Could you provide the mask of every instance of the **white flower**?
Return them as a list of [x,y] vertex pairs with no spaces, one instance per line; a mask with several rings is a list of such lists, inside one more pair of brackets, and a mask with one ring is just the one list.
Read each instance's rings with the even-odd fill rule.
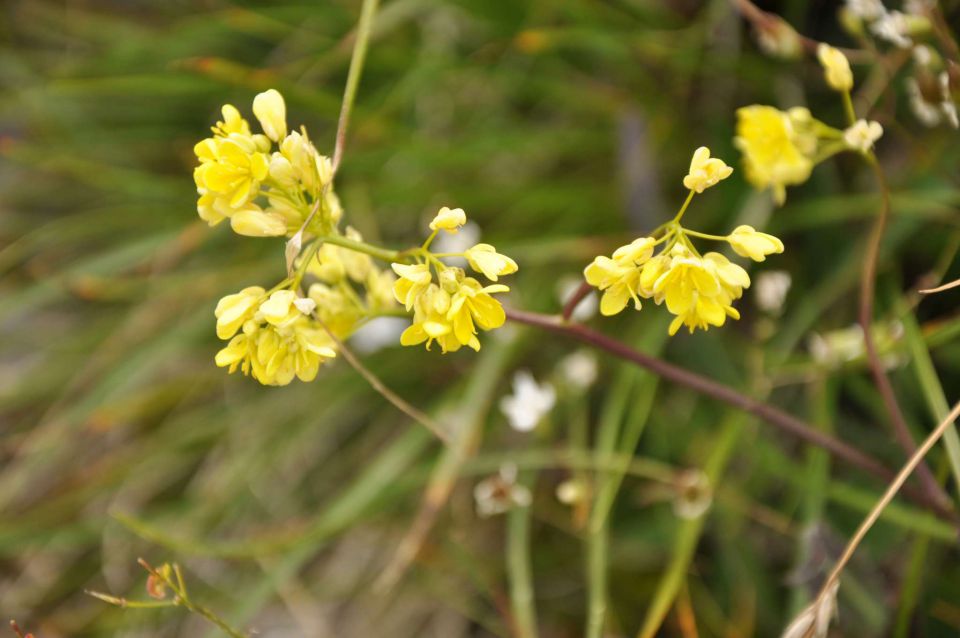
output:
[[532,496],[530,490],[523,486],[516,484],[517,466],[511,463],[506,463],[501,466],[499,473],[481,481],[474,487],[474,496],[478,516],[487,517],[503,513],[514,507],[528,507],[532,501]]
[[515,373],[513,381],[513,394],[505,396],[501,399],[500,408],[513,428],[518,431],[525,432],[531,431],[554,406],[556,399],[554,387],[548,383],[538,384],[530,372],[526,370],[520,370]]
[[754,287],[754,292],[757,305],[760,309],[773,314],[779,314],[781,311],[792,282],[790,274],[785,271],[765,271],[757,275]]
[[563,379],[571,386],[578,389],[586,389],[594,383],[598,375],[598,365],[596,355],[588,350],[582,349],[569,354],[560,361],[559,368]]
[[911,109],[922,125],[929,127],[933,127],[938,125],[942,120],[943,114],[938,104],[932,104],[925,99],[915,78],[911,77],[906,80],[906,87],[910,100]]
[[882,16],[886,13],[886,9],[880,0],[846,0],[845,6],[847,10],[856,16],[868,21],[872,21]]
[[913,44],[912,39],[907,35],[909,31],[909,24],[906,15],[898,11],[892,11],[886,13],[877,19],[870,27],[871,31],[879,38],[887,41],[900,48],[910,48]]
[[678,476],[674,487],[676,491],[673,502],[674,513],[680,518],[689,520],[701,517],[710,507],[712,503],[712,489],[708,478],[701,470],[690,470],[682,473]]
[[839,581],[835,580],[825,592],[815,600],[812,604],[802,611],[786,629],[780,638],[827,638],[830,623],[836,613],[836,601]]
[[944,71],[938,77],[941,90],[942,101],[940,107],[949,123],[954,128],[960,128],[960,117],[959,119],[956,105],[953,100],[950,88],[950,80],[948,72]]
[[[588,320],[595,316],[599,306],[599,299],[595,291],[591,290],[589,294],[580,301],[574,310],[571,317],[574,321],[583,322]],[[557,293],[558,299],[563,306],[579,288],[583,281],[581,277],[564,277],[557,282]]]
[[882,126],[876,121],[868,121],[864,119],[860,119],[855,123],[844,131],[843,138],[846,144],[852,149],[863,153],[868,153],[876,141],[882,136],[883,132]]
[[913,48],[912,52],[915,65],[916,64],[925,67],[930,65],[933,60],[933,55],[930,47],[923,45],[918,45]]

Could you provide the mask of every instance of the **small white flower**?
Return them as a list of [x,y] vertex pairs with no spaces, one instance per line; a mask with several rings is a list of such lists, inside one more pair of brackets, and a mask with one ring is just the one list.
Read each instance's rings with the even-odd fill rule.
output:
[[596,355],[588,350],[582,349],[569,354],[560,361],[559,368],[563,379],[571,386],[578,389],[586,389],[594,383],[598,375],[598,365]]
[[576,479],[568,479],[559,484],[556,489],[556,496],[559,501],[566,505],[574,505],[582,502],[587,499],[590,493],[590,486],[583,481]]
[[674,513],[680,518],[689,520],[701,517],[710,507],[712,503],[712,489],[708,478],[701,470],[690,470],[682,473],[678,476],[674,487],[676,491],[673,502]]
[[883,135],[883,128],[878,122],[861,119],[855,123],[844,131],[843,136],[844,141],[851,149],[856,150],[862,153],[866,153],[870,151],[874,144]]
[[886,13],[886,9],[880,0],[846,0],[845,7],[849,11],[854,15],[868,21],[872,21],[882,16]]
[[772,314],[779,314],[781,311],[792,282],[790,274],[785,271],[765,271],[757,275],[754,287],[754,292],[757,305],[760,309]]
[[911,77],[906,80],[906,87],[910,100],[911,109],[922,125],[929,127],[938,126],[944,117],[939,105],[929,103],[924,97],[915,78]]
[[912,38],[908,37],[909,27],[907,16],[899,11],[891,11],[878,18],[870,27],[871,31],[879,38],[887,41],[900,48],[911,48],[913,44]]
[[[591,292],[578,303],[571,316],[574,321],[583,322],[588,320],[595,316],[599,306],[599,299],[595,291],[591,290]],[[557,293],[558,299],[563,306],[579,288],[583,281],[580,277],[562,277],[557,284]]]
[[912,52],[914,63],[923,67],[929,66],[933,60],[933,55],[930,47],[923,45],[918,45],[913,48]]
[[960,118],[958,118],[958,113],[956,105],[953,100],[950,88],[950,79],[948,73],[945,71],[940,74],[938,78],[941,90],[942,100],[940,107],[946,118],[953,128],[960,128]]
[[520,370],[515,373],[513,381],[513,394],[505,396],[501,399],[500,408],[513,428],[518,431],[525,432],[531,431],[554,406],[556,399],[554,387],[548,383],[538,384],[530,372],[526,370]]
[[786,629],[781,638],[827,638],[830,622],[836,614],[836,599],[840,581],[836,580],[830,585],[829,589],[816,599],[812,604],[802,611]]
[[530,490],[523,486],[516,484],[517,468],[515,464],[506,463],[501,466],[499,473],[481,481],[474,487],[474,498],[478,515],[482,517],[488,517],[506,512],[513,507],[528,507],[532,501],[532,496]]

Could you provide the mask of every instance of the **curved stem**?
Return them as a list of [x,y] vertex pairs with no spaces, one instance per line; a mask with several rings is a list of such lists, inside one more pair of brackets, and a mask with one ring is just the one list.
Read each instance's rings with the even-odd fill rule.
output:
[[672,221],[671,224],[679,224],[679,223],[689,206],[696,192],[691,189],[688,195],[676,216]]
[[341,235],[326,235],[319,238],[323,242],[328,243],[369,255],[377,259],[388,262],[392,262],[401,261],[406,251],[398,251],[386,249],[359,241],[353,240]]
[[[880,187],[882,204],[869,238],[860,283],[859,322],[862,328],[867,362],[877,388],[889,417],[895,438],[908,457],[916,451],[916,445],[897,400],[891,383],[885,372],[874,338],[872,329],[874,309],[876,272],[880,248],[889,217],[890,209],[890,194],[884,173],[879,163],[873,155],[865,155],[867,160],[874,172]],[[918,478],[929,496],[945,508],[953,508],[950,499],[927,465],[923,463],[918,470]]]
[[[758,417],[787,433],[824,449],[836,457],[885,480],[890,480],[893,474],[879,461],[855,448],[770,405],[751,398],[726,385],[633,349],[618,341],[582,325],[565,323],[558,317],[506,308],[507,318],[515,322],[533,326],[574,339],[606,351],[613,355],[641,366],[668,380],[685,386],[704,395],[720,401]],[[957,523],[956,513],[925,492],[906,490],[907,495],[916,502],[932,509],[946,520]]]
[[569,321],[573,313],[579,304],[589,295],[593,288],[588,282],[582,281],[578,288],[574,292],[564,305],[562,311],[562,316],[564,321]]

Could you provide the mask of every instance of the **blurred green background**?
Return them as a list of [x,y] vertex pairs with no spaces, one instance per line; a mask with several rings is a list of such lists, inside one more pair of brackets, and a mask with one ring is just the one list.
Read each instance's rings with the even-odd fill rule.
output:
[[[290,123],[304,123],[322,153],[331,151],[359,1],[5,0],[0,6],[0,612],[38,636],[217,636],[203,620],[177,610],[119,611],[85,595],[85,588],[145,599],[137,557],[183,564],[194,597],[259,636],[511,636],[504,516],[480,520],[474,512],[473,485],[504,462],[566,450],[613,428],[643,429],[635,452],[626,434],[611,447],[678,467],[704,468],[715,481],[713,507],[703,520],[679,519],[662,484],[627,476],[603,534],[593,534],[553,494],[572,471],[560,461],[530,473],[533,582],[542,637],[582,637],[588,597],[599,595],[586,567],[599,559],[609,577],[608,636],[633,636],[667,588],[665,572],[682,580],[677,606],[665,603],[662,636],[688,636],[691,614],[701,636],[774,636],[804,603],[884,485],[750,419],[600,355],[600,377],[587,392],[567,387],[556,365],[576,345],[521,327],[486,336],[482,351],[450,354],[389,346],[364,356],[368,366],[411,403],[467,431],[460,459],[377,395],[344,361],[326,368],[315,383],[270,389],[215,367],[214,305],[221,296],[249,285],[271,285],[283,277],[283,242],[237,237],[224,225],[211,230],[196,217],[192,149],[229,101],[249,118],[252,96],[272,86],[286,95]],[[443,204],[463,206],[488,240],[520,263],[508,304],[542,312],[559,311],[558,280],[671,216],[684,197],[681,182],[694,147],[702,145],[739,167],[732,141],[735,109],[746,104],[807,105],[825,122],[842,124],[840,102],[824,87],[817,64],[765,56],[728,2],[717,0],[384,0],[376,22],[337,187],[349,221],[369,239],[400,247],[419,241],[430,214]],[[781,315],[763,314],[749,293],[741,305],[742,322],[667,342],[662,308],[591,322],[595,327],[743,390],[756,392],[897,467],[902,461],[861,358],[832,367],[810,359],[808,338],[852,325],[865,233],[878,204],[870,174],[851,156],[825,163],[778,211],[744,182],[741,171],[696,201],[686,219],[708,233],[748,222],[781,236],[788,249],[750,271],[787,270],[794,281]],[[952,259],[960,239],[957,134],[915,125],[897,78],[872,114],[888,130],[879,148],[896,196],[878,284],[878,318],[903,322],[892,350],[894,384],[918,439],[933,422],[916,354],[929,351],[949,401],[960,391],[960,323],[956,292],[925,300],[911,320],[909,291],[926,272],[960,277]],[[843,580],[836,636],[955,636],[960,629],[960,574],[955,529],[901,502],[874,529]],[[389,592],[372,587],[417,514],[425,487],[439,463],[456,483],[410,571]],[[559,404],[533,435],[512,432],[496,405],[520,367],[558,386]],[[767,3],[808,36],[850,46],[836,24],[836,2]]]

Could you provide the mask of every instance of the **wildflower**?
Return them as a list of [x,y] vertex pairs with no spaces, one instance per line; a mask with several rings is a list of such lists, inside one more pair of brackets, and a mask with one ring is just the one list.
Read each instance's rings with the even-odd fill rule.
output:
[[854,15],[865,20],[871,21],[880,17],[887,12],[881,0],[846,0],[845,4],[845,8]]
[[286,109],[284,100],[281,94],[273,88],[267,91],[260,93],[253,100],[253,112],[259,121],[264,132],[272,141],[277,142],[284,138],[287,132],[286,121]]
[[899,48],[907,49],[913,45],[913,41],[909,36],[911,25],[907,15],[898,11],[886,12],[873,22],[870,28],[874,35],[881,39],[885,40]]
[[516,262],[508,256],[497,253],[494,246],[484,243],[480,243],[465,251],[464,256],[473,270],[481,272],[490,280],[496,282],[499,276],[515,273],[518,269]]
[[596,381],[598,374],[598,363],[595,355],[590,350],[578,350],[563,358],[558,365],[561,376],[569,386],[581,390],[588,388]]
[[504,513],[514,507],[528,507],[532,501],[532,496],[530,490],[524,486],[516,484],[517,474],[516,464],[506,463],[501,466],[499,473],[478,483],[474,489],[474,497],[478,515],[484,518]]
[[[414,310],[414,316],[412,324],[401,334],[400,343],[405,346],[411,346],[426,342],[426,349],[430,349],[431,344],[436,340],[439,344],[443,353],[454,352],[460,349],[463,344],[453,335],[453,325],[447,317],[451,302],[451,297],[449,293],[433,283],[428,282],[426,288],[413,300]],[[475,349],[479,349],[479,342],[475,341]]]
[[243,208],[236,211],[230,216],[231,228],[238,234],[251,237],[283,236],[288,232],[288,224],[282,216],[271,211],[265,211],[254,203],[247,203]]
[[459,281],[456,287],[445,286],[453,290],[450,307],[446,318],[452,322],[455,338],[463,345],[479,350],[480,344],[476,337],[476,326],[486,331],[502,327],[506,318],[502,305],[490,295],[495,293],[508,291],[509,287],[499,284],[483,287],[475,278],[463,277],[461,269],[449,268],[443,274],[453,272]]
[[630,244],[617,249],[611,257],[599,256],[584,270],[585,279],[591,285],[604,292],[600,305],[601,314],[608,316],[616,314],[623,310],[629,300],[633,299],[635,308],[640,311],[641,307],[639,292],[640,266],[651,257],[656,241],[650,237],[640,237]]
[[755,288],[755,296],[757,305],[760,309],[772,314],[779,314],[781,311],[792,282],[790,275],[787,271],[764,271],[757,276]]
[[462,208],[451,209],[447,207],[442,207],[438,212],[434,219],[430,222],[429,226],[432,231],[446,230],[449,233],[456,233],[466,222],[466,215]]
[[513,394],[504,396],[500,403],[500,408],[506,417],[512,428],[521,432],[530,432],[554,406],[556,401],[556,394],[552,385],[548,383],[539,384],[528,370],[520,370],[515,373],[513,380]]
[[283,161],[288,162],[290,174],[296,178],[303,190],[309,193],[318,195],[321,191],[332,179],[332,163],[329,158],[320,154],[306,135],[293,130],[278,143],[279,153],[274,153],[271,160],[277,162],[277,166],[274,170],[282,181],[286,176],[287,168]]
[[944,116],[939,104],[929,102],[923,94],[915,78],[911,77],[906,79],[906,87],[910,100],[911,109],[922,125],[929,127],[933,127],[938,125]]
[[242,207],[259,192],[260,183],[268,175],[268,164],[266,156],[250,139],[232,133],[229,138],[208,138],[195,145],[194,151],[201,164],[194,171],[195,182],[201,195],[209,193],[224,198],[231,209]]
[[867,122],[865,119],[861,119],[848,128],[843,133],[843,138],[845,143],[852,149],[864,154],[868,153],[872,148],[875,142],[882,136],[883,132],[882,126],[878,122],[874,121]]
[[816,149],[817,139],[812,130],[816,122],[805,108],[796,108],[783,112],[769,106],[754,105],[738,109],[737,135],[734,141],[743,154],[744,165],[747,179],[758,189],[772,188],[777,204],[783,204],[786,197],[786,186],[800,184],[808,179],[814,165],[812,156]]
[[817,49],[817,56],[824,69],[827,83],[833,90],[844,92],[851,91],[853,84],[853,77],[849,62],[844,54],[839,50],[824,43],[820,43]]
[[836,614],[836,601],[839,584],[839,580],[834,580],[825,591],[820,594],[814,601],[797,616],[785,630],[781,638],[827,638],[831,621]]
[[719,159],[710,157],[710,150],[706,147],[699,147],[695,151],[691,161],[688,175],[683,179],[683,186],[700,194],[706,189],[727,178],[734,170]]
[[245,321],[252,318],[256,308],[266,292],[261,286],[246,287],[238,293],[225,296],[219,301],[215,310],[217,336],[221,339],[228,339],[235,335]]
[[734,251],[738,254],[758,262],[764,262],[766,255],[780,253],[784,251],[783,243],[775,236],[757,231],[749,225],[741,225],[728,235],[727,239]]
[[712,488],[708,478],[702,471],[696,470],[683,471],[678,475],[674,486],[675,492],[672,504],[674,513],[680,518],[688,520],[700,518],[710,507],[712,503]]
[[313,283],[308,290],[308,297],[315,305],[315,312],[324,325],[337,336],[342,339],[351,335],[362,319],[364,314],[364,309],[358,305],[356,298],[341,287],[334,287],[321,283]]
[[416,300],[421,297],[431,283],[432,279],[429,264],[404,264],[394,263],[390,266],[399,277],[394,284],[393,289],[394,296],[397,301],[405,306],[407,311],[413,309]]
[[565,505],[576,505],[585,502],[590,496],[591,492],[590,485],[583,480],[573,479],[569,479],[559,484],[556,489],[556,494],[557,500]]

